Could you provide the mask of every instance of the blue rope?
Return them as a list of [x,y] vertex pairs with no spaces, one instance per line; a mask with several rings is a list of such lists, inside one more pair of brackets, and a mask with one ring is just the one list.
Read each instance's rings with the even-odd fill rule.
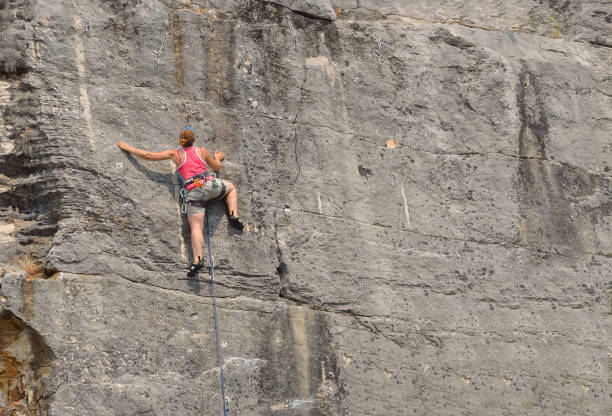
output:
[[228,416],[229,408],[228,410],[225,392],[225,384],[222,361],[223,363],[222,353],[222,349],[220,341],[220,334],[216,301],[216,293],[214,281],[214,264],[212,255],[212,251],[210,239],[210,229],[208,209],[208,205],[207,204],[205,211],[207,234],[207,242],[208,248],[211,283],[211,292],[213,297],[213,301],[215,322],[216,335],[218,359],[219,363],[223,404],[224,416]]

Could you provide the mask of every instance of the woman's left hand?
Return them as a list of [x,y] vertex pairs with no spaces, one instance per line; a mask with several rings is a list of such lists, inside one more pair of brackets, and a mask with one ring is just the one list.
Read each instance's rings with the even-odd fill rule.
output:
[[129,151],[130,146],[126,143],[121,141],[117,143],[117,145],[120,149],[125,151]]

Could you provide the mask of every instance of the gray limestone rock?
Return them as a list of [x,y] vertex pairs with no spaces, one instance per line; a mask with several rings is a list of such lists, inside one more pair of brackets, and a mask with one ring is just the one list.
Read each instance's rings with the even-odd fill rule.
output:
[[117,149],[119,139],[154,152],[176,148],[179,129],[193,125],[200,146],[227,153],[220,175],[236,184],[244,234],[229,227],[222,202],[213,203],[209,210],[224,370],[230,415],[598,415],[611,413],[610,336],[612,249],[612,141],[610,3],[605,1],[421,2],[350,0],[314,1],[198,0],[51,2],[36,0],[0,1],[0,412],[3,416],[174,415],[222,414],[220,376],[209,275],[187,278],[185,269],[192,259],[189,226],[178,205],[179,187],[173,163],[144,161]]
[[293,0],[289,6],[290,9],[297,13],[310,17],[318,19],[328,20],[332,21],[336,19],[336,14],[329,1],[327,0]]
[[285,7],[294,12],[300,15],[315,19],[327,20],[332,21],[336,19],[336,13],[332,7],[329,0],[263,0],[264,2],[274,4]]

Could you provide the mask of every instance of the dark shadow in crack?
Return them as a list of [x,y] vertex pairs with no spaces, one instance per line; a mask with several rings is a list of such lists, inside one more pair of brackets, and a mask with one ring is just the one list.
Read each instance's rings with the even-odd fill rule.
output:
[[124,152],[127,158],[130,162],[139,172],[143,174],[149,179],[158,183],[164,184],[167,188],[169,193],[173,195],[174,193],[174,185],[172,179],[172,174],[164,173],[157,172],[149,169],[142,165],[135,157],[128,153]]
[[[129,152],[124,152],[127,158],[134,167],[151,181],[162,184],[168,189],[168,193],[171,195],[173,200],[177,197],[175,190],[176,185],[173,182],[173,174],[156,172],[144,166],[133,156]],[[181,223],[180,230],[182,241],[186,242],[189,241],[189,225],[185,216],[181,214]],[[191,245],[189,243],[188,254],[191,259],[192,258]]]

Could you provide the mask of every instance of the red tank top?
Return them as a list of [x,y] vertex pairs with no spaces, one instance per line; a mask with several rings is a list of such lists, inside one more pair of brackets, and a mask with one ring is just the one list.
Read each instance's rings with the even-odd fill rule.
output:
[[[183,148],[184,156],[184,162],[176,169],[183,182],[208,170],[205,162],[199,155],[196,147],[189,147],[187,148]],[[185,188],[188,192],[197,186],[192,183]],[[176,151],[179,156],[179,160],[181,159],[179,150]]]

